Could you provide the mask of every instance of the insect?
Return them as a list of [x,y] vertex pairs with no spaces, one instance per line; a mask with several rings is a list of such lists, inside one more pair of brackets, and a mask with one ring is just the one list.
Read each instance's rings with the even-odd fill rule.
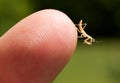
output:
[[87,24],[85,23],[81,23],[84,21],[80,20],[79,24],[77,24],[75,25],[79,27],[77,28],[76,26],[77,31],[82,35],[78,36],[78,38],[85,38],[84,43],[88,45],[93,45],[91,44],[95,42],[95,39],[93,38],[84,31],[86,30],[84,30]]

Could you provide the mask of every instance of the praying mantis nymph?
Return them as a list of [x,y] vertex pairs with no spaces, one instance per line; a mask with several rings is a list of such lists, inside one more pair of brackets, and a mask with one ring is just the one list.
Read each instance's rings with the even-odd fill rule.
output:
[[84,43],[88,45],[92,45],[95,41],[95,39],[93,38],[84,31],[86,30],[84,30],[87,24],[85,23],[81,23],[84,21],[80,20],[79,24],[77,24],[75,25],[79,27],[77,28],[76,26],[77,31],[82,35],[78,36],[78,38],[85,38]]

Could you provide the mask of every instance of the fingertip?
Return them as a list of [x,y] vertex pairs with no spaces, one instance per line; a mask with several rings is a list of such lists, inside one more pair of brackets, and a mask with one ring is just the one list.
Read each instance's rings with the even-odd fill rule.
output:
[[[57,10],[51,9],[47,9],[40,11],[33,14],[27,17],[18,23],[6,33],[6,34],[1,37],[0,44],[3,47],[4,47],[4,50],[1,54],[6,55],[4,59],[6,59],[3,61],[8,61],[9,63],[10,71],[8,71],[5,69],[9,77],[14,80],[13,76],[12,78],[11,76],[11,72],[14,72],[19,78],[16,79],[22,80],[26,82],[26,83],[31,81],[29,80],[38,80],[45,83],[51,83],[49,82],[54,80],[54,79],[58,74],[64,67],[70,59],[76,47],[77,39],[77,32],[74,24],[66,14]],[[24,73],[20,73],[21,71],[21,67],[23,71],[24,69]],[[16,65],[15,65],[12,63],[16,63]],[[7,53],[4,52],[8,51],[7,52]],[[0,48],[1,49],[3,49],[3,48]],[[25,63],[23,64],[20,63]]]

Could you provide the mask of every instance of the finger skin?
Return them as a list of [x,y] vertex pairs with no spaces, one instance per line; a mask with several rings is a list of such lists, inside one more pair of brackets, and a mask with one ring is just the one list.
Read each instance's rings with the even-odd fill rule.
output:
[[73,23],[69,18],[68,16],[61,12],[57,10],[49,9],[45,9],[47,10],[42,10],[31,15],[27,17],[18,23],[14,26],[0,38],[0,83],[52,83],[53,81],[70,59],[76,47],[77,37],[77,33],[75,27]]

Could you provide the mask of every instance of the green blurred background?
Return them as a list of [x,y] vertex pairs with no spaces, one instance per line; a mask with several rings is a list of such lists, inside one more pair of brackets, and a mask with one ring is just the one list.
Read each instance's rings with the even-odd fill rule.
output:
[[55,80],[54,83],[120,83],[120,32],[120,0],[18,0],[0,0],[0,34],[1,36],[11,27],[25,17],[32,13],[42,9],[49,8],[57,9],[62,11],[68,15],[73,21],[74,23],[78,23],[80,19],[82,19],[89,25],[85,28],[86,32],[93,36],[96,40],[101,42],[96,43],[91,46],[84,45],[82,39],[78,40],[78,44],[75,52],[70,62]]

